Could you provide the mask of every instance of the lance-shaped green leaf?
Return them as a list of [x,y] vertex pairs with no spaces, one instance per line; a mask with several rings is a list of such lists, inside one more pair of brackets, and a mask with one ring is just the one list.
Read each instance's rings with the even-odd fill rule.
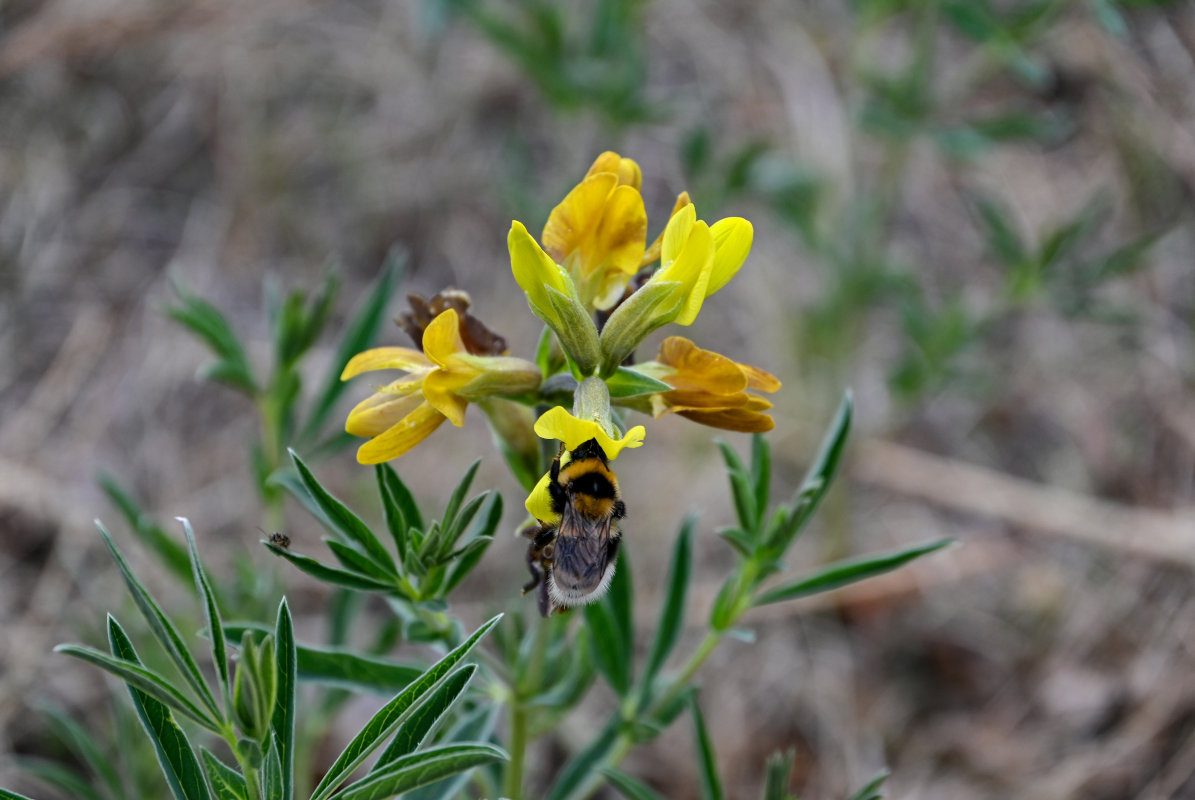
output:
[[300,441],[310,442],[315,440],[338,399],[347,386],[339,377],[352,356],[369,348],[373,343],[384,319],[386,306],[392,296],[395,285],[404,269],[405,257],[402,251],[395,249],[388,255],[387,262],[376,283],[348,324],[311,407],[307,422],[300,437]]
[[461,508],[462,504],[480,465],[480,459],[476,459],[472,464],[454,490],[446,507],[441,526],[444,530],[450,530],[454,527],[457,514]]
[[645,784],[616,769],[602,769],[601,771],[621,794],[629,800],[664,800],[661,796]]
[[222,313],[212,304],[176,284],[175,288],[181,300],[181,304],[167,309],[167,315],[188,329],[207,344],[212,351],[218,356],[218,360],[200,371],[205,377],[223,382],[240,389],[250,396],[255,396],[258,390],[241,343]]
[[851,796],[850,800],[879,800],[883,797],[882,786],[888,776],[887,770],[881,772],[857,792]]
[[[154,746],[158,761],[175,800],[210,800],[202,769],[186,736],[174,720],[169,709],[152,697],[140,691],[133,685],[129,685],[129,691],[139,718]],[[115,619],[109,615],[108,620],[109,640],[113,656],[122,662],[140,663],[133,645]]]
[[323,487],[296,453],[291,449],[290,454],[304,487],[317,504],[325,521],[330,524],[330,530],[349,542],[353,542],[360,546],[365,554],[388,574],[397,576],[397,569],[389,553],[367,525],[352,511]]
[[395,588],[394,584],[385,583],[361,574],[329,566],[307,556],[295,553],[263,539],[261,543],[275,554],[289,561],[302,571],[327,583],[361,591],[393,592]]
[[426,749],[398,759],[382,770],[377,771],[350,785],[337,795],[338,800],[384,800],[471,768],[492,762],[505,760],[509,757],[504,751],[492,745],[479,743],[450,745]]
[[692,552],[692,536],[696,520],[690,515],[685,521],[675,542],[669,575],[667,593],[642,680],[644,686],[648,688],[676,644],[683,627],[685,601],[691,572]]
[[[388,486],[387,466],[379,463],[375,468],[375,474],[379,495],[382,501],[384,520],[391,537],[395,543],[397,557],[396,564],[401,572],[408,553],[409,526],[402,507]],[[393,479],[398,480],[396,474]]]
[[[376,693],[391,694],[404,688],[421,675],[424,669],[414,665],[363,656],[346,650],[296,645],[297,665],[297,676],[299,680],[358,691],[362,690]],[[256,623],[231,623],[225,625],[225,633],[228,638],[239,641],[246,631],[253,631],[264,635],[274,630]]]
[[0,800],[31,800],[33,799],[24,795],[8,790],[0,788]]
[[190,718],[209,730],[220,732],[220,724],[175,688],[163,677],[141,665],[139,661],[131,661],[111,656],[93,648],[77,645],[64,644],[55,647],[55,651],[75,657],[99,667],[112,674],[149,696]]
[[145,587],[135,576],[103,525],[97,519],[96,524],[106,545],[117,564],[126,585],[136,604],[149,624],[151,630],[167,652],[185,679],[212,714],[218,716],[220,710],[198,666],[175,626],[161,609]]
[[[478,706],[468,713],[461,716],[453,726],[442,737],[441,744],[452,744],[476,742],[487,742],[491,740],[501,711],[500,704],[485,703]],[[452,800],[460,796],[470,777],[468,772],[461,772],[456,775],[422,787],[404,795],[402,800]]]
[[188,519],[180,517],[188,545],[196,589],[203,601],[204,615],[211,642],[212,658],[226,710],[229,699],[230,680],[225,639],[223,635],[223,626],[215,594],[199,556],[192,527]]
[[462,667],[451,675],[415,709],[409,718],[401,725],[393,738],[376,763],[372,771],[377,772],[398,759],[416,751],[431,733],[437,724],[452,708],[460,698],[476,670],[476,665],[470,664]]
[[769,757],[766,766],[762,800],[789,800],[788,786],[795,754],[791,750],[785,753],[776,753]]
[[389,584],[393,582],[393,576],[387,573],[384,567],[379,566],[357,548],[352,545],[330,537],[323,537],[322,541],[332,552],[341,565],[350,571],[369,576],[381,582]]
[[390,464],[378,465],[382,470],[388,491],[401,510],[408,528],[414,528],[422,531],[424,527],[423,519],[413,495],[394,469]]
[[208,780],[216,800],[249,800],[247,785],[242,775],[234,769],[224,764],[205,748],[201,748],[201,756]]
[[695,745],[697,754],[701,792],[704,800],[723,800],[724,792],[717,767],[715,754],[709,737],[704,718],[694,694],[690,700],[690,707],[694,722]]
[[190,579],[192,571],[186,548],[174,539],[148,515],[115,478],[106,473],[101,473],[97,479],[102,489],[119,511],[132,531],[142,543],[154,552],[172,575],[184,582]]
[[312,800],[324,800],[332,794],[362,762],[390,736],[410,715],[415,705],[428,693],[437,688],[472,649],[497,623],[502,615],[498,615],[484,624],[468,639],[430,667],[426,671],[375,714],[338,757],[314,791]]
[[750,475],[737,454],[726,442],[718,441],[718,446],[725,461],[732,491],[732,495],[739,523],[742,529],[752,535],[759,531],[762,510],[756,504],[756,494]]
[[818,453],[810,467],[797,496],[805,495],[808,490],[812,489],[809,505],[802,516],[807,519],[813,514],[836,475],[845,447],[851,425],[853,413],[853,397],[851,391],[846,391],[829,429],[819,449]]
[[664,393],[672,390],[671,385],[631,368],[619,366],[615,373],[605,380],[612,399],[621,399],[650,394]]
[[894,570],[921,556],[941,549],[952,543],[954,539],[944,539],[909,548],[885,553],[838,561],[831,564],[811,575],[782,584],[758,595],[753,604],[757,606],[790,600],[831,590]]
[[476,525],[463,538],[467,543],[451,558],[452,564],[440,593],[445,597],[469,574],[480,560],[494,537],[494,533],[501,519],[503,508],[502,495],[492,494],[489,509],[480,527]]
[[279,764],[278,800],[292,800],[293,794],[297,680],[297,654],[292,619],[287,601],[283,598],[279,606],[275,630],[275,671],[276,693],[271,725],[273,733],[272,751]]
[[265,755],[262,774],[262,787],[264,800],[284,800],[285,794],[285,783],[277,738],[275,735]]
[[766,511],[769,501],[771,474],[770,448],[765,438],[760,434],[755,434],[752,438],[752,455],[751,472],[753,480],[755,506],[759,513],[761,519]]

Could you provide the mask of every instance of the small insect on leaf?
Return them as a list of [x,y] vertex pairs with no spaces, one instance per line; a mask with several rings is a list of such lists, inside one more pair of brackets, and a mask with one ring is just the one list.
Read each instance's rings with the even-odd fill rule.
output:
[[263,534],[271,545],[284,549],[289,549],[291,542],[289,536],[284,533],[276,531],[272,533],[268,533],[259,526],[257,530]]

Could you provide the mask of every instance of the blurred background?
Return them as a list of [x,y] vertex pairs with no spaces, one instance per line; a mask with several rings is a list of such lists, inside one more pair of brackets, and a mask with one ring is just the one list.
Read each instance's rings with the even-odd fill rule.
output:
[[[702,672],[703,704],[732,797],[754,796],[770,752],[796,750],[795,791],[807,798],[841,797],[887,765],[892,798],[1195,798],[1195,230],[1195,4],[1133,0],[859,0],[848,2],[597,0],[562,5],[542,0],[3,0],[0,6],[0,734],[0,784],[53,798],[14,769],[11,757],[61,753],[37,708],[64,707],[98,730],[112,725],[101,674],[50,652],[56,642],[96,639],[106,610],[129,604],[90,520],[102,517],[136,562],[153,569],[96,476],[107,473],[153,518],[191,517],[212,570],[293,598],[302,635],[319,636],[326,594],[257,545],[264,517],[245,446],[259,424],[251,402],[196,375],[210,354],[166,314],[180,285],[222,309],[257,363],[269,357],[263,285],[315,289],[331,269],[342,279],[328,330],[342,329],[388,259],[406,264],[386,317],[403,310],[403,294],[459,286],[517,356],[532,357],[540,328],[511,277],[504,238],[512,218],[535,232],[600,151],[614,149],[642,165],[651,238],[661,229],[678,191],[690,190],[703,219],[745,215],[756,227],[749,262],[686,334],[702,345],[777,374],[774,487],[783,496],[794,491],[845,388],[855,392],[857,418],[845,471],[793,566],[950,535],[961,544],[891,576],[811,602],[772,606],[747,617],[757,641],[726,643]],[[673,536],[687,510],[701,511],[693,624],[701,621],[733,556],[714,532],[733,518],[711,431],[672,416],[648,424],[648,445],[619,461],[629,512],[626,537],[649,621]],[[507,498],[504,531],[461,591],[467,619],[517,601],[524,573],[520,491],[473,411],[463,432],[446,426],[395,467],[435,509],[478,453],[485,456],[475,488],[498,488]],[[672,798],[696,795],[689,730],[679,724],[625,767]],[[372,478],[348,449],[319,462],[319,475],[345,498],[370,498]],[[531,768],[545,780],[590,732],[582,714],[535,748]],[[282,530],[311,552],[323,531],[289,504]],[[320,375],[333,357],[331,340],[317,344],[306,368]],[[160,570],[151,586],[193,608]],[[409,346],[404,333],[387,323],[378,341]],[[362,382],[345,393],[344,410],[369,391]],[[608,709],[612,698],[597,688],[586,703]]]

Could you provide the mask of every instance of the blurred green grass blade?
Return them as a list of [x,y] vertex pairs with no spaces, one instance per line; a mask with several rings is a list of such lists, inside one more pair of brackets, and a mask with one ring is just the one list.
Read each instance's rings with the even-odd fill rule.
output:
[[10,790],[0,788],[0,800],[34,800],[25,795],[19,794]]
[[678,640],[683,627],[685,603],[692,565],[692,535],[697,521],[690,515],[683,524],[674,546],[669,574],[667,593],[642,679],[644,686],[649,687]]
[[760,594],[752,603],[757,606],[786,601],[832,590],[894,570],[921,556],[941,549],[953,543],[954,539],[945,539],[883,554],[843,560],[832,563],[812,575],[788,582]]
[[275,630],[275,681],[276,685],[275,706],[272,717],[273,746],[279,765],[279,800],[292,800],[294,792],[296,709],[297,681],[297,650],[294,636],[293,623],[288,603],[284,596],[279,605]]
[[182,639],[177,629],[135,575],[117,548],[103,524],[97,520],[96,524],[109,551],[117,563],[125,583],[136,604],[149,624],[151,630],[201,701],[213,715],[219,716],[221,712],[197,664]]
[[299,440],[306,444],[312,443],[319,435],[331,411],[348,384],[340,380],[340,376],[348,362],[354,355],[367,349],[373,344],[384,318],[387,304],[404,269],[405,257],[398,249],[391,251],[379,279],[347,326],[312,406]]
[[607,760],[618,741],[621,728],[621,720],[616,713],[608,721],[597,736],[582,750],[573,757],[559,774],[547,796],[547,800],[573,800],[580,796],[580,791],[592,772]]
[[616,769],[601,769],[600,771],[621,794],[629,800],[663,800],[662,796],[658,794],[645,784]]
[[409,717],[413,707],[428,693],[435,690],[454,668],[497,623],[502,617],[498,614],[476,630],[472,636],[422,673],[420,677],[409,685],[381,709],[348,744],[317,786],[311,800],[326,800],[371,753]]
[[325,489],[295,452],[290,450],[290,454],[303,486],[318,505],[325,519],[331,523],[333,533],[338,534],[348,541],[357,543],[369,557],[373,561],[389,575],[397,576],[397,569],[391,556],[372,531],[357,515]]
[[283,557],[302,571],[322,581],[341,587],[363,591],[392,592],[396,589],[394,585],[377,581],[373,578],[322,564],[314,559],[275,545],[266,540],[260,541],[276,555]]
[[176,283],[174,287],[182,303],[166,309],[167,316],[189,330],[206,344],[219,357],[216,362],[203,368],[202,372],[208,379],[220,381],[242,390],[251,396],[256,396],[259,390],[254,379],[242,345],[220,310],[207,301],[188,291]]
[[188,699],[163,677],[135,662],[116,658],[95,649],[79,645],[62,644],[55,647],[55,651],[83,660],[112,674],[144,693],[190,718],[209,730],[220,732],[220,726],[218,722]]
[[205,748],[201,748],[200,753],[210,786],[215,796],[215,800],[249,800],[247,786],[242,775],[234,769],[226,765]]
[[[352,652],[336,649],[325,649],[296,645],[297,676],[299,680],[354,690],[388,694],[401,690],[422,674],[423,670],[415,666],[362,656]],[[268,627],[258,624],[229,623],[225,625],[225,634],[227,638],[239,641],[246,631],[253,630],[264,634],[272,631]]]
[[230,679],[227,648],[223,633],[223,625],[214,591],[199,556],[192,527],[187,517],[178,518],[183,527],[190,554],[193,571],[193,579],[196,589],[203,601],[204,616],[211,643],[212,658],[220,688],[226,713],[230,711]]
[[668,392],[673,388],[668,384],[631,368],[620,366],[606,382],[612,399],[618,399],[658,393]]
[[283,769],[279,752],[279,743],[276,736],[274,736],[265,756],[262,774],[262,789],[265,800],[284,800],[284,784]]
[[724,791],[717,767],[716,758],[708,733],[704,718],[694,693],[690,698],[689,705],[694,721],[695,744],[699,769],[699,777],[702,797],[706,800],[724,800]]
[[[169,709],[157,700],[131,685],[128,688],[141,723],[153,743],[159,764],[175,800],[211,800],[199,763],[185,734],[175,721]],[[110,645],[113,656],[123,662],[140,664],[132,643],[114,618],[108,616],[108,628]]]
[[156,555],[171,573],[175,577],[185,586],[190,584],[192,572],[190,560],[185,546],[175,540],[143,510],[134,499],[115,478],[107,473],[101,472],[97,479],[100,487],[119,511],[134,534],[147,547]]
[[788,788],[794,757],[792,750],[785,753],[776,753],[769,757],[766,766],[764,784],[761,800],[788,800],[790,796],[788,792]]
[[450,711],[465,691],[477,668],[475,664],[467,664],[453,673],[413,711],[411,715],[399,728],[394,737],[378,759],[371,772],[378,772],[397,760],[414,752],[420,747],[443,717]]
[[112,758],[102,750],[96,738],[76,720],[59,708],[43,708],[42,711],[52,731],[82,763],[103,780],[109,797],[120,798],[124,793],[124,788],[118,771]]
[[851,796],[850,800],[881,800],[883,797],[882,786],[889,774],[886,770],[881,772],[860,790]]
[[476,743],[449,745],[426,749],[399,759],[380,770],[347,787],[337,795],[337,800],[384,800],[474,767],[509,758],[504,751],[492,745]]
[[84,776],[65,764],[52,759],[18,755],[12,758],[12,764],[22,773],[29,775],[41,782],[66,792],[74,800],[106,800],[105,796],[92,787]]

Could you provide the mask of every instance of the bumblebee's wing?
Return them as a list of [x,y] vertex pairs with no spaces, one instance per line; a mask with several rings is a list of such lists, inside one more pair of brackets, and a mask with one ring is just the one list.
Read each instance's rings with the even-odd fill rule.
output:
[[562,514],[552,559],[553,596],[562,605],[575,605],[590,602],[598,597],[609,582],[620,536],[610,516],[592,520],[580,514],[570,505],[566,505]]

